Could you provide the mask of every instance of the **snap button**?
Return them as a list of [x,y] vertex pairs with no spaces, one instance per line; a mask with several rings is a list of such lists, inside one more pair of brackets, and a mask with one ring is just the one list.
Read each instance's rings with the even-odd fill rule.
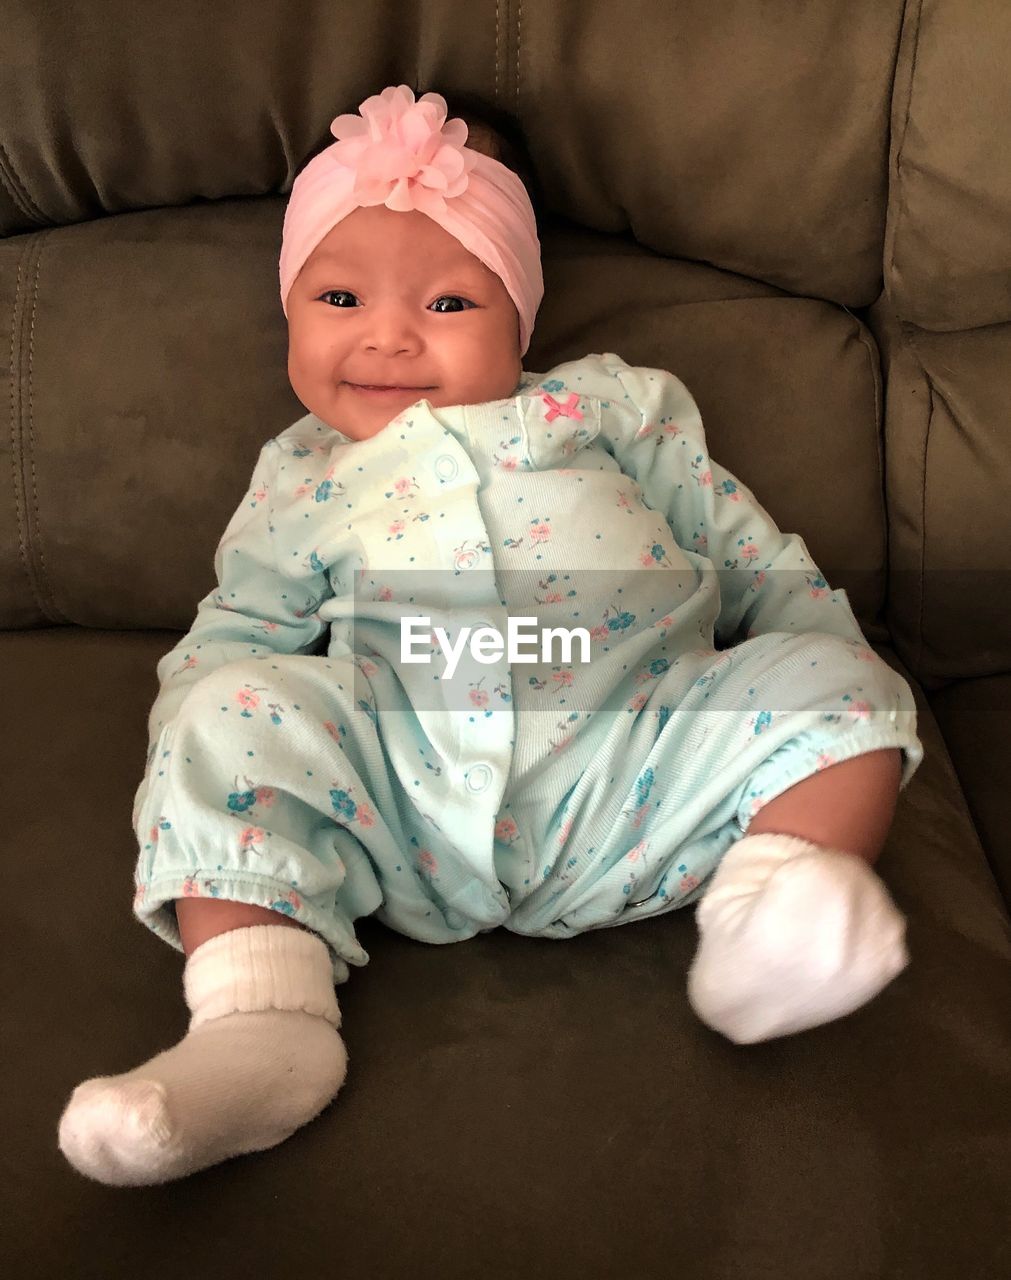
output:
[[440,455],[436,460],[434,465],[437,476],[443,480],[452,480],[458,473],[458,465],[456,459],[450,455]]
[[471,792],[478,793],[486,789],[492,778],[492,772],[488,765],[480,763],[472,767],[466,776],[465,781],[467,787]]

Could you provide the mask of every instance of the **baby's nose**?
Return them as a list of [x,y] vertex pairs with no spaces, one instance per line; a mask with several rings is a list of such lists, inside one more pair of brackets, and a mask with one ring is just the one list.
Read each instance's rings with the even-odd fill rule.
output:
[[416,351],[422,344],[421,336],[416,327],[407,322],[398,322],[394,320],[383,321],[379,320],[367,331],[366,344],[368,349],[384,353],[391,356]]

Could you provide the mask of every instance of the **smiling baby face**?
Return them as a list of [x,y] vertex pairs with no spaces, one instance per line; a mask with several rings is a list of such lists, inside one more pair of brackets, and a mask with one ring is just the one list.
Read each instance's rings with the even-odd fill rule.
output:
[[[357,208],[331,230],[305,262],[288,296],[288,375],[301,404],[324,422],[354,440],[374,436],[400,411],[423,398],[436,407],[501,399],[513,395],[522,375],[518,313],[501,279],[443,228],[417,209],[402,213],[381,205]],[[379,392],[365,387],[394,387]]]

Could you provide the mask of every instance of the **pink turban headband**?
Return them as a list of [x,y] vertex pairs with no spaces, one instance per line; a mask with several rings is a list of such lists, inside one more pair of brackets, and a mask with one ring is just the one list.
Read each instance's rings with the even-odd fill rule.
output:
[[447,102],[439,93],[425,93],[417,102],[409,85],[399,85],[368,98],[360,106],[361,115],[343,114],[333,120],[330,130],[338,140],[312,159],[295,180],[285,213],[279,269],[282,306],[287,317],[287,295],[306,260],[329,231],[357,207],[383,204],[395,211],[420,210],[457,239],[470,252],[501,278],[519,314],[521,355],[527,352],[534,322],[544,292],[538,236],[533,208],[523,182],[502,163],[464,146],[469,128],[459,117],[446,122]]

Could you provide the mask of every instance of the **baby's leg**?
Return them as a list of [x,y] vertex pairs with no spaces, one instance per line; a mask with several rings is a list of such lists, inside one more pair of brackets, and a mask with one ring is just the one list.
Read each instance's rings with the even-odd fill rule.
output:
[[175,907],[177,920],[185,954],[188,958],[201,944],[222,933],[240,928],[267,924],[299,928],[305,927],[282,913],[247,903],[216,898],[189,897],[176,900]]
[[168,1181],[240,1154],[272,1147],[319,1114],[337,1093],[346,1076],[347,1054],[339,1032],[340,1018],[327,947],[320,938],[276,912],[271,924],[241,924],[262,910],[239,903],[201,902],[202,911],[181,913],[184,938],[204,938],[187,953],[183,990],[192,1015],[189,1032],[178,1044],[124,1075],[89,1079],[76,1088],[60,1121],[60,1148],[80,1172],[110,1185],[147,1185]]
[[824,846],[854,854],[872,864],[879,858],[894,817],[902,770],[902,753],[898,748],[877,749],[830,766],[790,787],[763,806],[753,817],[747,829],[748,836],[768,832],[792,835]]
[[[368,782],[354,770],[358,727],[372,722],[359,713],[340,714],[340,679],[348,673],[310,658],[276,658],[268,664],[233,663],[207,676],[186,700],[152,770],[152,785],[136,816],[140,838],[150,837],[139,860],[137,909],[157,914],[159,932],[183,943],[185,999],[193,1017],[181,1042],[126,1074],[88,1079],[75,1090],[60,1120],[59,1146],[80,1172],[111,1185],[144,1185],[168,1181],[239,1154],[273,1147],[321,1112],[343,1084],[347,1066],[331,951],[361,964],[351,922],[383,899],[362,855],[355,871],[336,854],[354,843],[330,801],[340,783],[366,799]],[[331,720],[349,725],[345,750],[334,741]]]
[[[795,637],[786,660],[762,671],[767,687],[775,684],[779,667],[794,684],[789,693],[798,707],[810,695],[813,723],[793,741],[783,742],[754,775],[741,806],[746,834],[727,851],[697,909],[700,943],[687,980],[690,1003],[702,1020],[738,1043],[750,1043],[804,1030],[850,1013],[874,997],[906,967],[905,920],[871,866],[879,856],[893,818],[902,776],[902,751],[885,743],[909,737],[910,729],[898,727],[899,715],[888,712],[897,685],[882,665],[864,662],[858,689],[846,689],[846,649],[830,637]],[[806,643],[822,689],[798,674],[794,648]],[[860,717],[832,715],[837,705],[859,705]],[[904,749],[920,756],[923,749],[915,742]],[[817,715],[819,702],[829,714]]]

